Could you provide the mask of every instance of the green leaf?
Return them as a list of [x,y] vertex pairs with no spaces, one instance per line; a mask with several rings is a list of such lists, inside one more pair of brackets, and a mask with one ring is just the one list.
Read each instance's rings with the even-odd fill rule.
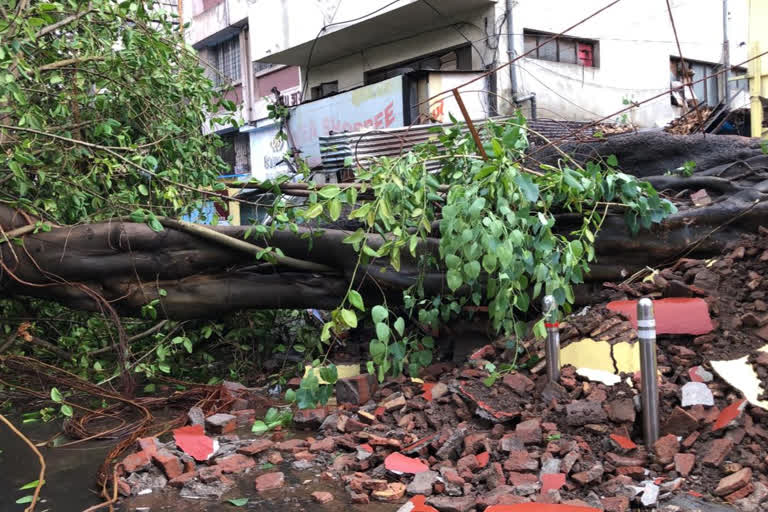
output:
[[156,385],[153,383],[151,383],[144,386],[143,391],[148,394],[153,393],[156,391]]
[[70,405],[66,404],[63,404],[60,409],[60,411],[64,416],[68,417],[72,417],[74,413],[73,409]]
[[55,387],[53,387],[50,392],[51,399],[55,402],[57,403],[61,403],[63,401],[63,397],[59,390]]
[[454,292],[463,285],[463,279],[460,271],[453,269],[447,271],[446,275],[446,279],[448,286],[452,292]]
[[[29,482],[20,487],[18,490],[24,490],[36,488],[38,486],[39,480],[36,480]],[[43,486],[45,483],[45,481],[43,481]]]
[[359,292],[354,290],[350,290],[348,297],[350,304],[356,308],[361,311],[365,311],[364,303],[362,297]]
[[372,308],[371,313],[372,318],[375,323],[379,323],[383,321],[387,318],[389,314],[387,309],[381,305],[377,305]]
[[372,358],[377,359],[385,354],[386,350],[386,345],[381,342],[376,340],[372,340],[369,345],[369,352]]
[[482,264],[483,268],[487,273],[492,273],[496,268],[497,262],[496,255],[488,253],[483,256]]
[[348,309],[341,309],[340,313],[343,320],[349,327],[353,328],[357,327],[358,323],[357,317],[356,313],[352,310]]
[[475,280],[479,276],[481,269],[481,264],[477,261],[472,261],[465,264],[463,268],[464,268],[464,272],[467,277],[471,280]]
[[375,329],[377,336],[378,340],[384,343],[388,342],[390,334],[390,329],[388,325],[384,323],[375,323]]
[[148,224],[151,229],[156,232],[162,232],[164,228],[157,218],[154,215],[150,214]]
[[253,425],[251,430],[254,433],[260,434],[265,432],[269,429],[268,428],[265,422],[260,420],[256,420]]
[[538,200],[539,194],[539,190],[538,186],[532,180],[528,174],[524,174],[520,173],[515,176],[514,181],[518,186],[526,199],[530,202],[534,203]]
[[323,205],[320,203],[315,203],[306,210],[303,215],[305,218],[310,219],[318,217],[323,211]]
[[22,504],[31,503],[33,499],[33,495],[28,495],[21,498],[17,499],[15,503],[18,504]]
[[335,221],[340,217],[342,206],[342,204],[340,200],[333,198],[328,204],[328,210],[330,218]]
[[140,223],[144,223],[146,219],[146,215],[143,210],[136,210],[130,214],[130,218],[133,222]]
[[613,155],[609,155],[606,161],[607,165],[614,167],[618,167],[618,160],[616,156],[612,154]]
[[329,185],[321,188],[318,192],[319,196],[325,199],[330,199],[334,198],[340,194],[341,190],[338,186],[334,185]]
[[138,186],[138,190],[140,194],[144,196],[148,196],[148,192],[149,194],[147,187],[143,184],[139,184]]
[[294,402],[296,399],[296,394],[295,390],[291,389],[288,389],[285,393],[285,401],[290,402]]
[[245,505],[249,502],[249,498],[236,498],[234,499],[229,499],[228,502],[229,503],[237,507],[241,507]]
[[188,338],[185,337],[183,341],[183,345],[187,351],[190,355],[193,351],[193,345],[192,341]]
[[451,254],[450,254],[445,257],[445,261],[448,268],[450,269],[454,269],[458,268],[461,264],[462,260],[458,256]]
[[405,323],[403,318],[402,317],[398,317],[394,323],[394,328],[399,335],[403,336],[405,328]]

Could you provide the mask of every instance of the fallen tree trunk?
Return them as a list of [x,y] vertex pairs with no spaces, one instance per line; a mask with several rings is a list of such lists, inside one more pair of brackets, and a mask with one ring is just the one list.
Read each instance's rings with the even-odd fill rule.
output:
[[[351,246],[341,242],[350,233],[341,229],[325,229],[320,233],[280,231],[270,238],[251,242],[257,245],[280,248],[286,256],[308,264],[291,266],[290,261],[268,264],[231,244],[227,247],[219,241],[169,223],[163,232],[154,232],[147,225],[117,220],[22,234],[23,244],[0,243],[0,290],[5,295],[22,295],[55,300],[75,309],[97,310],[101,307],[94,299],[94,293],[109,302],[121,315],[136,316],[149,301],[160,299],[159,315],[176,319],[215,317],[242,309],[308,308],[331,309],[337,306],[345,293],[358,257]],[[679,205],[681,210],[651,230],[644,230],[632,237],[619,210],[609,213],[596,242],[597,262],[591,267],[590,281],[620,280],[647,266],[656,267],[688,253],[707,257],[720,252],[743,233],[756,231],[768,214],[768,160],[754,140],[739,138],[698,137],[690,138],[652,133],[620,136],[591,144],[580,143],[573,151],[584,158],[618,153],[622,164],[635,162],[639,174]],[[380,303],[383,292],[391,303],[402,301],[401,291],[415,282],[419,275],[415,260],[403,257],[401,272],[396,272],[384,262],[375,261],[356,275],[362,295]],[[694,178],[664,175],[668,165],[698,157],[712,167],[697,166]],[[28,230],[29,220],[0,205],[0,224],[5,232]],[[428,294],[437,295],[445,289],[443,274],[437,272],[425,276],[424,285]],[[556,226],[565,234],[580,224],[580,216],[562,213]],[[209,228],[239,240],[244,240],[248,226]],[[698,207],[691,205],[690,194],[704,188],[713,203]],[[440,240],[433,237],[417,250],[436,252]],[[381,237],[371,236],[368,244],[374,247],[382,243]],[[648,145],[661,140],[658,152]],[[659,162],[654,173],[653,154]],[[707,152],[706,147],[719,154],[715,157]],[[305,238],[312,234],[312,244]]]

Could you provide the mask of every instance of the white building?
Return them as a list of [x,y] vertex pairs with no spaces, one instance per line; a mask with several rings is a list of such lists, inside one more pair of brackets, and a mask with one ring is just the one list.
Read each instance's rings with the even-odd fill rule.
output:
[[[680,56],[665,0],[622,0],[568,31],[566,35],[545,45],[495,73],[481,75],[526,52],[609,4],[610,0],[340,0],[184,0],[183,16],[191,24],[185,33],[189,42],[200,51],[201,56],[236,84],[231,96],[239,103],[246,126],[232,136],[235,174],[246,167],[254,177],[264,178],[274,172],[284,148],[276,146],[271,139],[277,128],[266,118],[264,97],[276,86],[288,104],[305,103],[295,110],[289,125],[293,142],[314,165],[320,161],[316,138],[333,132],[406,126],[429,118],[447,121],[448,113],[460,117],[458,106],[450,94],[426,102],[438,92],[447,91],[475,77],[483,77],[460,90],[472,117],[509,113],[517,102],[530,114],[533,97],[538,117],[562,120],[589,121],[600,119],[653,95],[661,96],[611,120],[647,127],[661,126],[682,113],[667,93],[671,81],[682,76]],[[682,55],[693,73],[694,89],[697,100],[713,107],[724,97],[723,58],[723,0],[670,0]],[[729,18],[727,22],[731,65],[746,60],[745,0],[728,0]],[[745,85],[731,83],[731,93]]]

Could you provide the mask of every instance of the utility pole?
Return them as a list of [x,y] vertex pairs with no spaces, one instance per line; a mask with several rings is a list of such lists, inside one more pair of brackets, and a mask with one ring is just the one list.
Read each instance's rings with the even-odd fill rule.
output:
[[724,77],[724,89],[723,87],[724,98],[726,102],[726,110],[730,110],[730,105],[727,104],[730,98],[729,91],[730,58],[729,51],[728,26],[728,0],[723,0],[722,3],[723,43],[723,66],[725,70]]

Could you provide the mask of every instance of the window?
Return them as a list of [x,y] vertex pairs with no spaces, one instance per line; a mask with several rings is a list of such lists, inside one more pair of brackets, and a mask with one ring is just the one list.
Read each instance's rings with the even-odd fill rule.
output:
[[560,37],[552,41],[547,42],[553,35],[526,30],[524,30],[524,49],[526,53],[533,50],[528,57],[544,60],[574,64],[578,64],[587,67],[598,67],[597,51],[598,45],[597,41],[565,37]]
[[402,62],[372,71],[365,73],[365,85],[376,83],[397,76],[418,71],[472,71],[472,53],[470,45],[466,45],[452,49],[446,49],[436,53],[424,56],[411,60]]
[[318,99],[333,95],[338,92],[338,81],[334,81],[330,82],[325,82],[311,88],[311,99]]
[[240,81],[241,77],[240,54],[240,47],[239,36],[234,37],[218,44],[212,48],[214,66],[217,72],[214,81],[217,86],[221,86]]
[[[686,60],[689,76],[688,80],[683,80],[683,68],[681,60],[677,57],[671,57],[670,61],[671,81],[685,83],[693,82],[693,89],[696,102],[705,104],[709,106],[716,106],[721,97],[720,90],[720,76],[717,72],[722,66],[718,64]],[[675,91],[678,95],[682,94],[686,98],[690,100],[690,89],[687,87],[680,91]],[[673,96],[672,104],[678,104],[679,100]]]
[[262,72],[269,70],[277,65],[272,63],[260,62],[256,61],[254,62],[253,63],[253,71],[256,75]]

